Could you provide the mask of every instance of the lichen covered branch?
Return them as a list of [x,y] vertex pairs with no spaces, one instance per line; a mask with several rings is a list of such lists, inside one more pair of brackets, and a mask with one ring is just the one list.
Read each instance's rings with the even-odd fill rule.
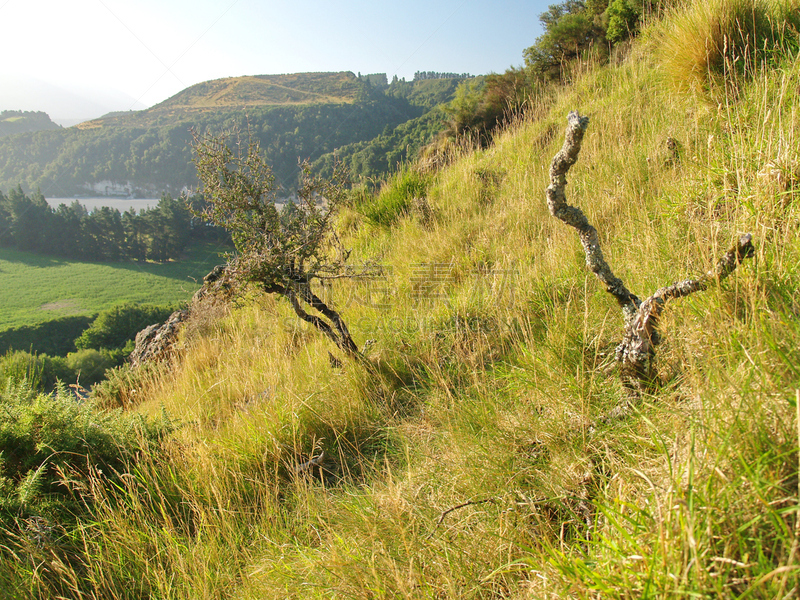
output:
[[566,175],[569,169],[575,164],[589,120],[587,116],[581,116],[576,110],[569,113],[564,145],[554,158],[550,170],[550,178],[551,182],[546,191],[547,201],[551,214],[570,226],[576,229],[585,252],[587,267],[603,282],[608,292],[614,296],[621,307],[627,321],[632,318],[640,303],[638,298],[627,289],[621,279],[616,277],[605,260],[601,249],[597,232],[580,209],[567,204],[565,190],[567,184]]
[[632,321],[627,324],[623,342],[617,347],[617,360],[622,364],[622,376],[629,388],[634,382],[637,388],[651,388],[655,385],[657,376],[654,363],[655,348],[660,342],[658,324],[661,312],[668,300],[687,296],[695,292],[705,290],[711,285],[724,279],[731,274],[740,263],[754,254],[751,234],[743,234],[718,262],[715,268],[699,279],[689,279],[659,289],[641,304]]
[[625,387],[636,393],[652,389],[658,385],[657,374],[654,363],[655,348],[660,342],[658,322],[662,310],[667,301],[700,291],[730,275],[743,260],[753,255],[752,236],[748,234],[742,235],[737,242],[720,260],[712,271],[698,279],[689,279],[660,289],[643,302],[626,288],[623,282],[615,276],[603,256],[597,232],[580,209],[567,204],[565,190],[567,183],[566,174],[577,160],[589,119],[574,111],[569,113],[564,145],[554,158],[550,170],[550,184],[546,190],[547,202],[551,214],[570,226],[576,229],[585,252],[587,267],[600,279],[622,308],[625,325],[625,331],[622,343],[617,348],[616,356],[621,365],[621,374]]

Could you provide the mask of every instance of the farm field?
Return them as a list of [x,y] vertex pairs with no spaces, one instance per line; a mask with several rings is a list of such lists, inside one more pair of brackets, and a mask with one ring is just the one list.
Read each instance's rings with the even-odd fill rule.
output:
[[43,255],[9,249],[0,249],[0,330],[17,326],[32,325],[63,316],[92,314],[124,302],[163,304],[185,301],[199,288],[203,277],[221,260],[220,255],[225,249],[215,244],[204,244],[189,247],[183,260],[165,263],[93,263],[67,260]]

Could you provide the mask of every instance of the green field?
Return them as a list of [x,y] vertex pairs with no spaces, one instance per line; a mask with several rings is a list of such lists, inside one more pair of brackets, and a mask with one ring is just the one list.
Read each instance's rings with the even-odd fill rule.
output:
[[163,304],[187,301],[200,286],[203,277],[217,264],[221,262],[220,254],[225,249],[213,244],[206,244],[188,248],[184,260],[160,264],[128,262],[124,263],[94,263],[70,261],[43,255],[0,248],[0,330],[15,326],[32,325],[63,316],[95,313],[124,302]]

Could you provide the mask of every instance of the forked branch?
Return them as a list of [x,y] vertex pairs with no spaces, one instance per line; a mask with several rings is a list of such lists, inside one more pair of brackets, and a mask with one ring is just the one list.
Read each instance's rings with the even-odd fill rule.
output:
[[680,298],[704,289],[730,275],[743,260],[752,256],[754,252],[751,234],[743,234],[734,246],[728,250],[713,269],[700,279],[689,279],[660,289],[643,301],[629,291],[621,280],[615,276],[603,256],[597,232],[580,209],[567,204],[565,190],[567,183],[566,174],[577,160],[589,119],[574,111],[569,113],[564,145],[554,158],[550,170],[551,182],[546,191],[548,207],[552,215],[576,229],[585,252],[587,267],[600,279],[622,308],[625,330],[623,341],[617,348],[616,357],[621,366],[621,375],[624,385],[634,393],[652,389],[658,385],[657,373],[654,362],[655,348],[660,342],[658,320],[666,302],[674,298]]

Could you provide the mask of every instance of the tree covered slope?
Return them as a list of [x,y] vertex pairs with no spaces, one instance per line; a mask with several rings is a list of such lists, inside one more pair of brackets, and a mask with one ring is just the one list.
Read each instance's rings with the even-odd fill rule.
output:
[[[197,185],[189,144],[192,129],[202,132],[238,129],[248,131],[259,139],[280,183],[289,189],[298,182],[298,160],[315,160],[343,146],[365,142],[422,115],[437,104],[448,101],[454,92],[457,80],[428,80],[379,86],[371,84],[369,79],[344,72],[226,78],[194,85],[162,103],[144,111],[116,113],[66,129],[22,133],[0,139],[0,189],[7,190],[21,184],[25,192],[40,189],[46,197],[93,193],[92,183],[108,182],[121,184],[132,193],[144,197],[159,196],[166,191],[176,196],[182,188]],[[388,163],[369,175],[386,173]]]
[[0,138],[18,133],[30,132],[35,131],[59,129],[59,125],[53,122],[47,114],[43,112],[4,110],[0,113]]

